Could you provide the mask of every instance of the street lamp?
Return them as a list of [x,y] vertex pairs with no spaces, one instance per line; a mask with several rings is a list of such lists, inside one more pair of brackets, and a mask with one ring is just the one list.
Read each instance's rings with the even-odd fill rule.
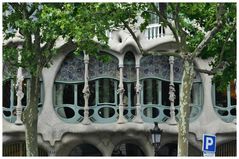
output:
[[159,154],[160,143],[161,139],[161,135],[163,131],[158,127],[158,123],[156,122],[154,122],[154,126],[155,125],[153,129],[150,130],[151,135],[152,139],[152,143],[154,147],[155,151],[155,156],[158,156]]

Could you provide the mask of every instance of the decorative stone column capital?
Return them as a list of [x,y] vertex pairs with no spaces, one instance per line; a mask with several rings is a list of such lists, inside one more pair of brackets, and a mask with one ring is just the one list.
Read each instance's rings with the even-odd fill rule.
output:
[[174,102],[174,101],[176,98],[175,93],[175,89],[174,84],[170,84],[169,87],[169,98],[170,102]]
[[125,92],[125,90],[122,86],[118,86],[120,87],[117,89],[117,94],[120,94]]
[[136,94],[139,94],[142,89],[142,88],[141,84],[137,83],[135,88],[136,92]]
[[119,64],[119,68],[123,68],[125,66],[123,64]]
[[89,61],[89,55],[84,52],[84,63],[87,63],[88,65]]
[[170,56],[169,59],[169,64],[174,64],[174,56]]

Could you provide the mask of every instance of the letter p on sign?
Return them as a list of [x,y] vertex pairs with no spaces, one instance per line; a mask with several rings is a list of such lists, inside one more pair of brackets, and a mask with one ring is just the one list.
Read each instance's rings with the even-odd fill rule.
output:
[[213,139],[211,138],[206,138],[206,149],[208,149],[210,148],[208,147],[213,145]]
[[216,136],[214,135],[208,135],[204,134],[203,137],[203,146],[202,144],[203,148],[202,150],[204,151],[211,152],[215,152],[216,150]]

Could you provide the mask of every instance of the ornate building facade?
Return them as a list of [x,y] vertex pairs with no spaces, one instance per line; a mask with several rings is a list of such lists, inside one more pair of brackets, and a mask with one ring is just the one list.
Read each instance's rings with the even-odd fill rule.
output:
[[[99,52],[99,56],[109,56],[110,60],[105,62],[84,52],[79,57],[74,54],[75,44],[65,44],[60,40],[58,44],[60,51],[49,68],[43,68],[39,101],[38,131],[39,155],[44,156],[154,156],[154,150],[151,139],[150,132],[156,121],[163,131],[159,153],[163,156],[177,156],[177,136],[178,130],[177,126],[179,105],[180,89],[182,74],[182,61],[177,58],[160,54],[164,52],[174,52],[177,48],[172,34],[169,28],[165,28],[158,24],[150,24],[142,34],[138,29],[134,29],[144,49],[148,51],[153,50],[160,53],[156,55],[142,55],[131,35],[125,30],[114,31],[109,34],[109,49]],[[203,134],[215,134],[217,138],[217,156],[236,156],[236,105],[235,86],[231,83],[224,94],[216,90],[217,85],[212,82],[212,76],[196,72],[195,75],[191,94],[189,140],[189,156],[202,156],[202,140]],[[6,78],[3,82],[3,156],[25,155],[24,132],[24,125],[15,125],[17,110],[17,101],[14,78]],[[22,100],[23,109],[26,105],[29,94],[29,84],[30,76],[24,73],[23,90],[24,96]],[[203,60],[198,58],[195,64],[199,69],[210,69],[209,60]],[[4,66],[4,76],[8,75],[7,67]]]

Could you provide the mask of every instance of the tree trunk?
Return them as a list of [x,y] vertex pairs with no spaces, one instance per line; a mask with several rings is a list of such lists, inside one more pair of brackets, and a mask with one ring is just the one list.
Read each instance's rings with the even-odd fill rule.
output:
[[184,68],[182,80],[182,84],[180,92],[180,107],[179,116],[180,114],[178,125],[178,156],[188,156],[188,138],[189,124],[190,106],[190,95],[193,81],[194,73],[194,69],[193,62],[191,61],[185,60],[184,63]]
[[28,104],[23,113],[23,122],[25,126],[25,134],[26,148],[26,152],[27,156],[38,156],[38,151],[37,132],[38,113],[38,106],[39,90],[40,86],[38,85],[40,84],[38,76],[36,76],[32,75],[32,77],[30,81],[30,96],[28,102]]

